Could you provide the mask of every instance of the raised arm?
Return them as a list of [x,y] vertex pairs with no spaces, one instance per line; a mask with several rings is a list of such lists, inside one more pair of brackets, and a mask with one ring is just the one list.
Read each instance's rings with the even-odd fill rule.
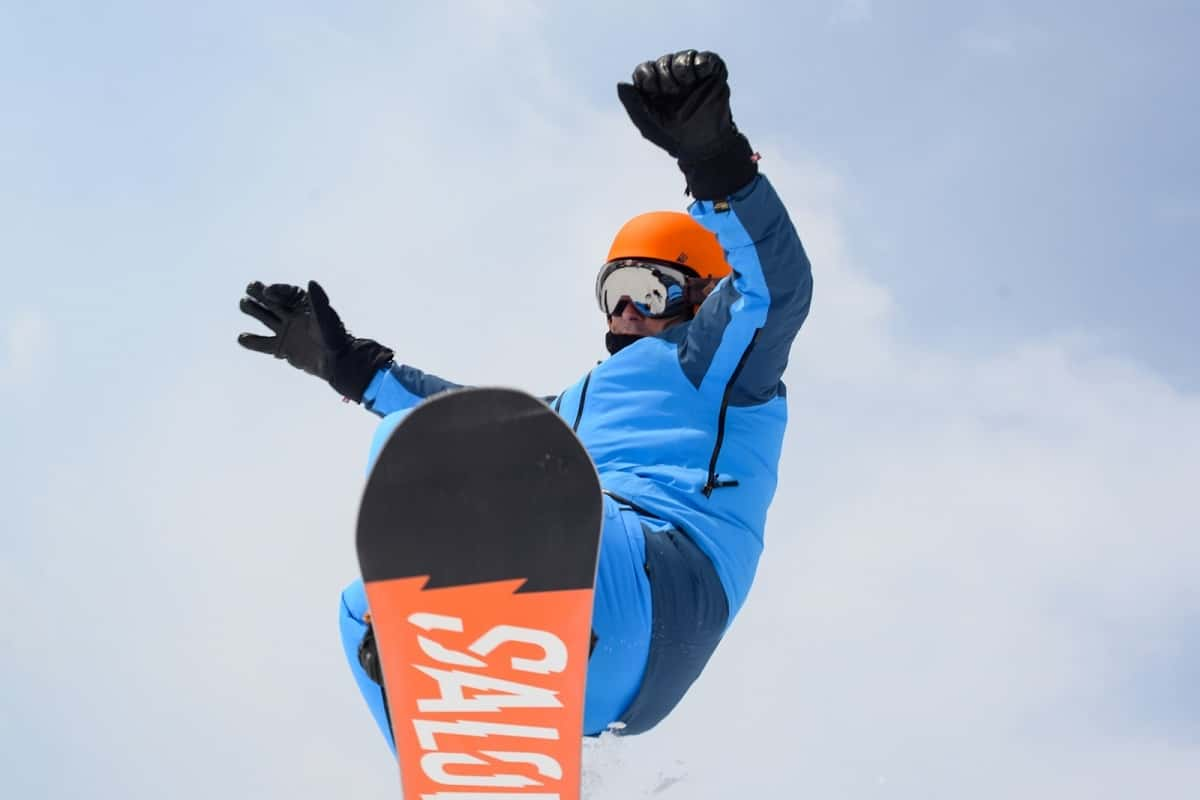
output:
[[792,340],[808,313],[812,284],[810,265],[785,209],[768,180],[758,172],[757,158],[732,119],[727,65],[716,53],[686,49],[637,66],[629,83],[618,84],[618,97],[643,136],[675,158],[694,199],[690,214],[716,234],[734,271],[707,297],[684,335],[680,355],[685,374],[703,391],[721,391],[726,401],[737,405],[765,402],[776,394]]
[[680,356],[685,372],[699,388],[704,381],[728,391],[728,403],[737,406],[765,402],[776,395],[792,342],[807,316],[812,296],[812,277],[810,263],[785,208],[767,178],[760,174],[745,188],[732,194],[726,201],[696,201],[689,210],[696,219],[717,235],[734,273],[722,281],[704,302],[689,328]]

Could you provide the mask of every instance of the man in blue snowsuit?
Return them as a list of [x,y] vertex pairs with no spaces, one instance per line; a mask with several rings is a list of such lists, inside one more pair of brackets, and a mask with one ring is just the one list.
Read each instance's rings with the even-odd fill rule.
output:
[[[810,264],[784,207],[757,164],[757,157],[731,118],[726,66],[714,53],[688,50],[638,65],[631,83],[618,84],[618,96],[641,134],[676,159],[694,199],[687,215],[660,212],[634,219],[619,235],[597,281],[597,299],[608,320],[607,347],[611,356],[549,402],[574,428],[596,465],[605,494],[583,733],[592,735],[613,727],[627,734],[649,730],[670,712],[699,674],[747,596],[761,552],[767,511],[774,494],[786,420],[785,389],[781,379],[793,340],[808,313],[812,287]],[[349,334],[316,282],[304,288],[251,283],[240,308],[272,329],[273,336],[242,334],[238,341],[249,350],[273,355],[329,382],[335,390],[383,418],[372,447],[372,460],[403,414],[430,396],[458,385],[393,360],[393,350]],[[354,582],[342,595],[341,627],[344,646],[361,691],[394,751],[362,583]]]

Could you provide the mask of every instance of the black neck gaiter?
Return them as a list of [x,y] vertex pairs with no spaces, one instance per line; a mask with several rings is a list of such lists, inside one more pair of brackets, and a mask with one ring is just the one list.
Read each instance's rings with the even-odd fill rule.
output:
[[621,350],[639,340],[643,336],[635,334],[619,334],[608,332],[606,335],[606,347],[610,355],[614,355]]

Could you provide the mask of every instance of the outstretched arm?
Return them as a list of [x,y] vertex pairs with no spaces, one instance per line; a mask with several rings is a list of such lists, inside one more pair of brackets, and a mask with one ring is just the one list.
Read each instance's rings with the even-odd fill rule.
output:
[[287,284],[267,284],[256,281],[249,284],[239,306],[242,311],[267,327],[272,335],[240,333],[237,342],[248,350],[285,360],[292,366],[325,381],[344,398],[360,403],[379,372],[392,362],[393,350],[373,340],[353,337],[346,328],[322,287],[314,281],[309,281],[307,289]]
[[451,389],[460,388],[460,384],[454,383],[407,365],[391,363],[376,374],[363,395],[363,406],[381,417],[394,412],[414,407],[427,397]]
[[355,338],[346,329],[321,286],[311,281],[307,289],[285,284],[264,285],[255,281],[248,286],[240,305],[242,311],[267,326],[273,335],[242,333],[237,340],[247,349],[285,360],[293,366],[326,381],[340,394],[380,416],[413,407],[427,396],[459,386],[409,366],[393,363],[393,350],[370,339]]

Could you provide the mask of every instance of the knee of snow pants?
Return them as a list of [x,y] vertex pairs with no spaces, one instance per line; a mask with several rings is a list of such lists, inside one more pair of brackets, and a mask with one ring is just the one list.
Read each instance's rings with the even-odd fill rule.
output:
[[668,524],[645,530],[646,570],[651,587],[651,604],[653,611],[652,644],[638,693],[622,714],[620,732],[625,735],[642,733],[654,727],[675,708],[704,669],[723,636],[728,624],[729,607],[724,588],[711,561],[688,536]]
[[650,650],[652,623],[651,592],[645,567],[646,555],[644,534],[641,520],[635,512],[605,495],[603,524],[594,597],[592,626],[595,642],[588,665],[583,734],[596,736],[618,720],[637,694],[642,682]]
[[383,689],[370,678],[360,664],[357,652],[368,627],[364,619],[368,608],[364,585],[357,579],[342,592],[339,624],[344,651],[359,690],[394,755],[396,751]]
[[[652,619],[649,582],[645,570],[645,541],[641,521],[636,513],[604,496],[604,518],[594,599],[592,628],[596,638],[589,661],[586,685],[583,735],[597,735],[619,719],[639,692],[649,654]],[[384,691],[363,670],[358,659],[358,649],[367,628],[364,618],[368,609],[364,585],[358,579],[342,592],[340,627],[344,652],[362,696],[394,754],[395,750]]]

